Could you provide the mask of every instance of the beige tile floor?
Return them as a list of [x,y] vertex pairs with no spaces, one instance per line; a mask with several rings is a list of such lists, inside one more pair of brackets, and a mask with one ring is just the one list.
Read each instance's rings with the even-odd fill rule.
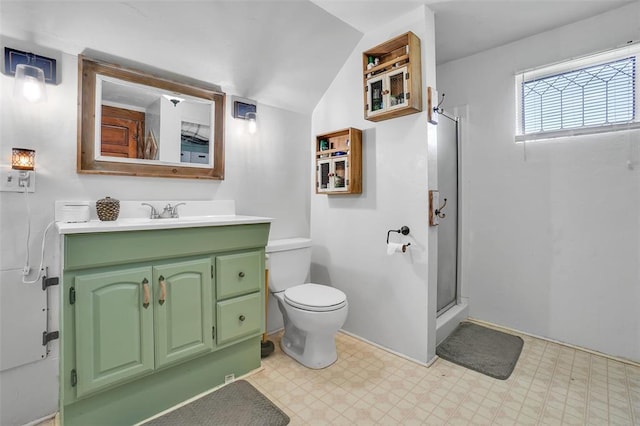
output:
[[[558,344],[523,335],[524,345],[522,353],[512,375],[503,382],[439,359],[428,368],[402,358],[340,332],[337,339],[339,358],[335,364],[323,370],[307,369],[281,352],[279,346],[280,334],[271,337],[276,346],[275,352],[263,360],[263,369],[245,378],[290,416],[292,426],[301,425],[640,425],[640,367],[624,363]],[[53,426],[53,421],[41,425]]]
[[522,334],[524,348],[513,373],[507,380],[500,381],[440,359],[427,368],[339,332],[337,339],[339,358],[335,364],[323,370],[309,370],[284,354],[279,348],[279,335],[271,337],[276,345],[276,352],[263,360],[263,370],[250,376],[246,379],[289,415],[292,425],[524,425],[640,425],[640,367],[624,363]]

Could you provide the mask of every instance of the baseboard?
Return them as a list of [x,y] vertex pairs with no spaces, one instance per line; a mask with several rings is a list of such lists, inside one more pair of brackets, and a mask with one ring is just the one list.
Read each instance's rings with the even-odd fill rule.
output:
[[265,369],[261,366],[244,374],[236,378],[231,382],[222,384],[214,387],[177,404],[165,410],[154,415],[135,424],[134,426],[138,426],[143,424],[151,420],[155,419],[175,410],[182,407],[215,391],[235,381],[244,379]]
[[354,334],[343,329],[341,329],[338,331],[363,342],[378,348],[397,356],[412,362],[424,367],[429,367],[439,358],[436,356],[427,362],[420,361],[403,354],[390,349],[374,342],[368,340],[360,336]]
[[637,367],[640,367],[640,363],[632,360],[604,353],[590,349],[545,337],[525,332],[515,329],[470,317],[466,320],[471,322],[491,328],[506,331],[512,333],[524,335],[556,344],[602,357]]
[[30,422],[23,425],[24,426],[35,426],[48,421],[53,421],[52,426],[57,426],[60,424],[59,421],[59,413],[57,412],[46,416]]

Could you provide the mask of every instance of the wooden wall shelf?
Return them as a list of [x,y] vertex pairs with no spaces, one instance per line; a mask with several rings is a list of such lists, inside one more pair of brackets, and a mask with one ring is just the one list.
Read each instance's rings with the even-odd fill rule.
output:
[[340,194],[360,194],[362,190],[362,131],[354,128],[345,129],[323,134],[316,136],[315,147],[316,177],[316,193],[333,195]]
[[[413,32],[408,32],[364,52],[363,54],[364,110],[364,118],[371,121],[379,121],[415,113],[422,111],[422,84],[420,39]],[[373,65],[369,66],[372,61]]]

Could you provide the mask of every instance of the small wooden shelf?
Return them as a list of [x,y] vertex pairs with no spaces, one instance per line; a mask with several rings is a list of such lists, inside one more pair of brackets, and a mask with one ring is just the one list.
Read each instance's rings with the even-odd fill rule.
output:
[[[371,121],[380,121],[422,111],[422,84],[420,40],[413,32],[408,32],[364,52],[363,53],[364,113],[364,118]],[[378,59],[378,65],[368,68],[369,58]]]
[[393,66],[396,64],[400,64],[404,65],[408,61],[409,55],[407,54],[401,56],[397,58],[383,63],[373,67],[373,68],[364,70],[363,73],[365,77],[370,74],[373,76],[380,74],[380,73],[388,71],[395,67]]
[[332,195],[343,194],[360,194],[362,190],[362,131],[354,128],[348,128],[333,132],[317,135],[315,142],[316,184],[316,193]]

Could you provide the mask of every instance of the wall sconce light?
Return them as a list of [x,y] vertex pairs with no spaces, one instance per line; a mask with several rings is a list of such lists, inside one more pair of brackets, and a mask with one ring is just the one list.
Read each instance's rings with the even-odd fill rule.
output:
[[14,89],[14,96],[20,96],[30,102],[38,102],[46,100],[46,89],[44,79],[44,74],[43,70],[34,66],[27,64],[17,65],[15,78],[16,78]]
[[257,113],[255,112],[248,112],[245,116],[246,121],[247,119],[248,125],[248,132],[251,134],[255,134],[257,130]]
[[5,47],[5,66],[4,73],[8,75],[15,75],[14,96],[23,98],[30,102],[38,102],[46,100],[46,91],[45,82],[56,84],[56,60],[31,53]]
[[[13,190],[19,190],[23,187],[25,191],[33,192],[35,183],[35,150],[20,148],[12,148],[12,170],[18,170],[17,183],[17,187]],[[13,179],[10,174],[8,178],[9,183]]]
[[18,170],[22,170],[33,171],[35,168],[35,150],[20,148],[12,148],[12,169]]
[[251,134],[255,134],[257,130],[257,106],[255,101],[245,100],[241,101],[234,101],[233,117],[239,119],[247,120],[248,124],[248,132]]

